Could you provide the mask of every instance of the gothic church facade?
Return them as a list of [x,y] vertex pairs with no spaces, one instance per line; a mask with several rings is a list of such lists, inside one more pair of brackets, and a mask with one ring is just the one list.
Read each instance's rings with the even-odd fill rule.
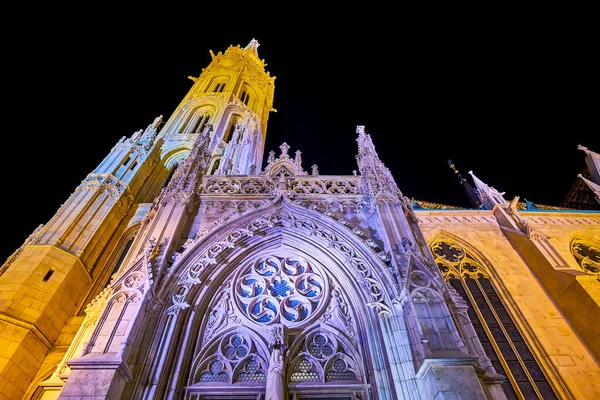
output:
[[[268,118],[273,109],[274,80],[258,55],[258,42],[231,47],[213,57],[169,119],[158,117],[146,128],[121,139],[47,223],[35,230],[0,269],[0,397],[10,399],[361,399],[600,399],[600,211],[525,206],[517,199],[505,200],[502,193],[472,175],[478,208],[464,209],[411,201],[403,195],[363,126],[356,128],[358,174],[346,176],[321,175],[315,166],[307,172],[298,151],[292,153],[285,142],[262,163]],[[582,178],[600,200],[600,156],[583,147],[592,180]]]

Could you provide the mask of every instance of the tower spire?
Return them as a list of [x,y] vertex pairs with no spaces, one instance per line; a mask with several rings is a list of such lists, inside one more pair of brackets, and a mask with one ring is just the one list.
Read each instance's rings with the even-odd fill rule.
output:
[[363,126],[357,126],[357,132],[358,154],[356,157],[358,166],[361,173],[365,178],[365,182],[369,193],[374,205],[387,201],[394,203],[398,203],[403,196],[394,179],[390,171],[379,158],[370,135],[366,133]]
[[482,203],[479,197],[476,189],[461,175],[452,162],[452,160],[448,160],[448,164],[450,168],[454,171],[458,178],[460,183],[463,188],[472,207],[477,209],[482,208]]
[[500,192],[494,188],[486,184],[474,175],[472,171],[467,171],[471,175],[476,187],[479,199],[484,208],[489,210],[493,209],[495,205],[500,205],[504,206],[508,203],[503,196],[506,192]]

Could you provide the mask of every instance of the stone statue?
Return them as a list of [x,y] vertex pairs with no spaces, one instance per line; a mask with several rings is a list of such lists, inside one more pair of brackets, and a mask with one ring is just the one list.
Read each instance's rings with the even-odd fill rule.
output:
[[284,400],[284,356],[281,350],[277,348],[274,348],[271,353],[267,375],[266,388],[266,395],[265,400]]
[[270,355],[269,364],[267,372],[266,389],[266,393],[265,400],[285,400],[284,384],[285,374],[285,353],[287,348],[286,343],[286,332],[284,331],[285,327],[281,324],[275,324],[270,331],[270,346],[272,350]]

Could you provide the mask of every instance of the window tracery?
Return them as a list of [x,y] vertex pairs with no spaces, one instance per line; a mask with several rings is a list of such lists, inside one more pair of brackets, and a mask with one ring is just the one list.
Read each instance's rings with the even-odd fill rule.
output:
[[234,291],[237,305],[246,318],[260,325],[269,325],[275,323],[282,323],[288,326],[296,326],[313,319],[322,305],[323,296],[326,290],[326,282],[322,275],[306,260],[300,257],[288,257],[268,256],[257,260],[247,267],[240,269],[234,280]]
[[[350,385],[349,390],[362,392],[364,388],[362,365],[353,317],[345,295],[334,283],[329,281],[322,267],[298,255],[266,253],[239,265],[226,282],[221,287],[213,300],[202,324],[203,332],[198,341],[198,352],[193,363],[190,380],[186,390],[190,399],[200,393],[207,393],[234,384],[237,390],[262,393],[269,380],[270,349],[265,346],[267,333],[272,327],[280,324],[294,329],[294,341],[285,352],[285,370],[284,385],[288,385],[289,393],[325,393],[323,384],[332,383],[335,390],[340,391],[338,384]],[[251,321],[252,329],[244,320]]]
[[305,337],[300,351],[295,357],[290,364],[289,375],[289,382],[317,382],[346,381],[355,381],[359,380],[361,375],[355,360],[351,355],[352,351],[350,347],[346,345],[331,332],[322,329],[318,329]]
[[571,241],[571,252],[581,269],[586,272],[598,276],[600,279],[600,245],[590,243],[590,241],[585,241],[582,239],[578,238]]
[[191,111],[185,121],[181,126],[179,133],[182,134],[192,134],[201,133],[207,126],[212,116],[211,114],[211,110],[205,107],[201,107]]
[[263,358],[259,356],[255,343],[247,334],[237,331],[223,336],[213,352],[206,351],[205,359],[200,362],[195,374],[194,383],[218,382],[234,383],[243,382],[264,383],[266,380],[266,369],[267,364]]
[[467,312],[480,341],[495,370],[508,378],[502,386],[508,399],[526,398],[531,399],[558,399],[544,373],[497,292],[490,275],[480,263],[460,245],[450,240],[440,239],[431,245],[432,252],[445,279],[450,285],[469,305]]

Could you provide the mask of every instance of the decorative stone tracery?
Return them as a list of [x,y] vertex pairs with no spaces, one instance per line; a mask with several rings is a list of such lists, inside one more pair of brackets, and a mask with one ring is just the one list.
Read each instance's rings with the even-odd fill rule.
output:
[[[212,391],[234,390],[238,391],[265,392],[265,399],[283,399],[287,388],[298,391],[317,391],[323,389],[314,385],[331,384],[350,384],[353,391],[364,391],[364,373],[354,317],[344,293],[325,273],[325,268],[288,250],[265,253],[238,265],[210,302],[198,341],[187,389],[190,398]],[[294,329],[294,341],[288,347],[288,331]],[[228,385],[231,389],[223,389]]]
[[571,252],[581,269],[586,272],[600,277],[600,244],[594,243],[590,240],[586,240],[578,238],[571,241]]
[[[178,273],[178,283],[172,298],[172,305],[167,311],[172,314],[176,314],[179,310],[189,307],[186,298],[191,287],[201,282],[200,278],[210,265],[216,264],[216,258],[224,251],[235,248],[238,242],[277,226],[299,231],[320,241],[328,248],[341,255],[346,262],[356,274],[358,280],[370,299],[367,305],[374,308],[381,316],[391,315],[389,297],[382,283],[374,273],[372,261],[366,260],[361,253],[357,252],[353,246],[333,231],[318,225],[310,219],[298,218],[293,212],[282,210],[276,213],[263,214],[248,222],[245,226],[233,229],[223,236],[209,244],[204,246],[205,250],[194,256],[194,260],[189,263],[184,270]],[[179,263],[186,258],[180,257],[175,262]],[[174,263],[172,269],[178,268]],[[215,237],[208,235],[204,237]]]
[[341,333],[322,329],[318,329],[311,332],[295,345],[299,347],[288,368],[288,382],[322,382],[343,381],[360,382],[362,378],[362,371],[358,363],[356,350]]
[[266,382],[266,373],[268,366],[267,360],[263,358],[254,339],[246,332],[240,330],[236,330],[223,336],[203,351],[197,361],[190,384],[199,383],[222,382],[232,384],[238,382],[247,382],[262,383]]
[[315,318],[318,312],[323,306],[322,299],[328,294],[328,286],[322,274],[306,260],[298,257],[289,257],[267,256],[254,261],[250,266],[239,270],[234,279],[234,291],[237,305],[244,316],[253,322],[262,325],[270,325],[274,323],[280,323],[291,327],[303,324]]

